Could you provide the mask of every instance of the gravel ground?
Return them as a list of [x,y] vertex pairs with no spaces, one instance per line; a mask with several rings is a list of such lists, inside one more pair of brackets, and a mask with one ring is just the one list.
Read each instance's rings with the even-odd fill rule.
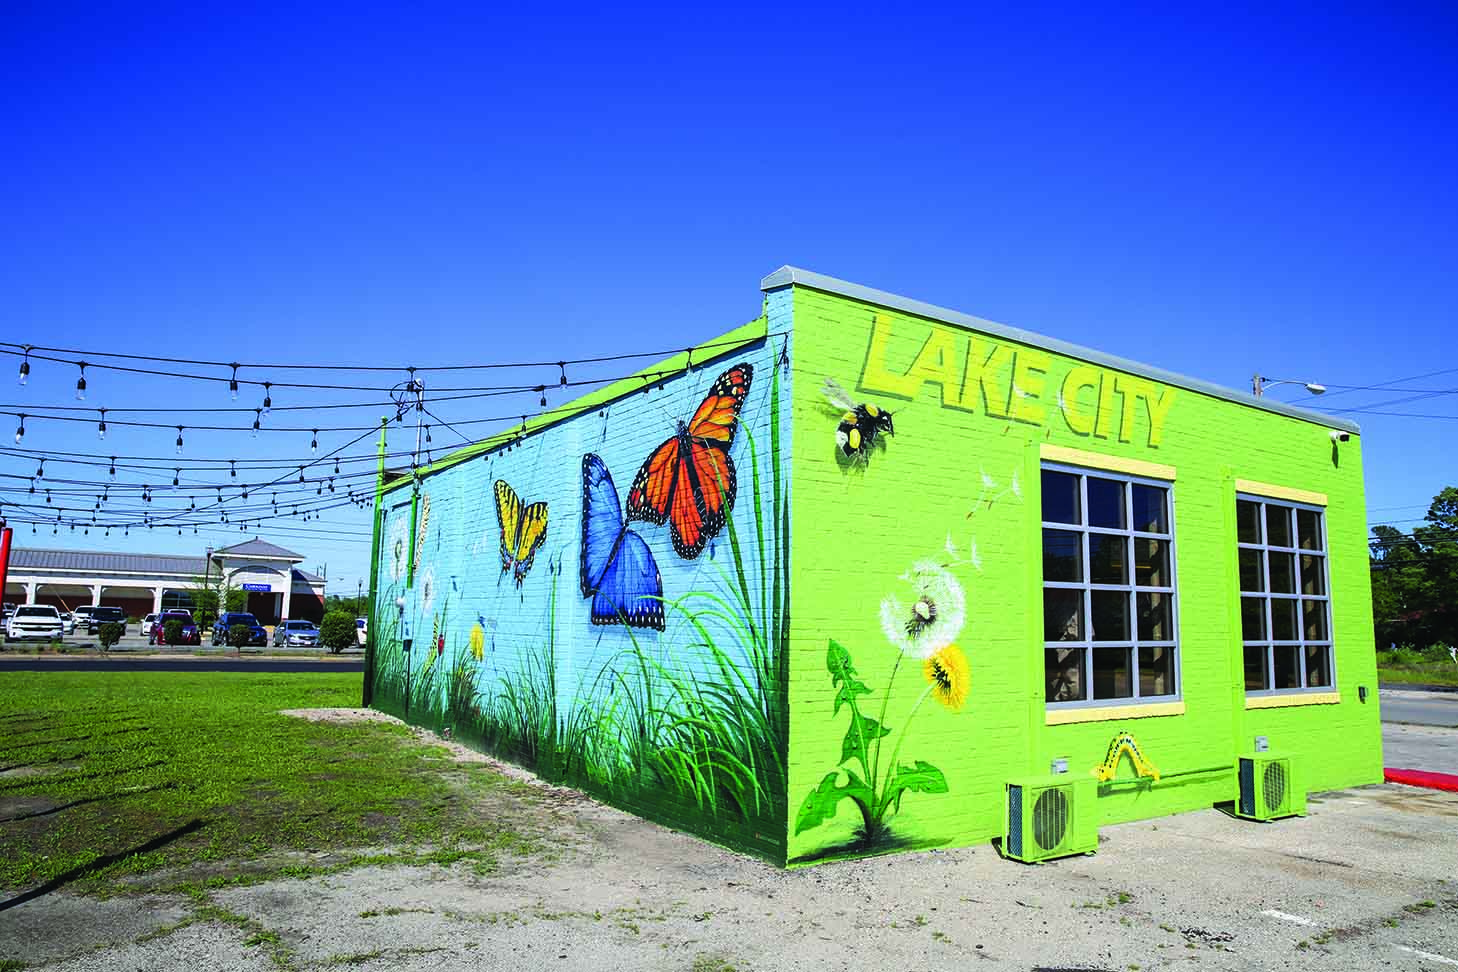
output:
[[[369,972],[451,969],[580,970],[961,969],[1124,970],[1147,969],[1440,969],[1458,966],[1458,796],[1386,784],[1312,796],[1309,816],[1260,826],[1212,810],[1104,828],[1099,853],[1032,868],[1000,859],[991,847],[909,854],[785,872],[634,818],[554,787],[554,807],[571,812],[565,850],[550,860],[512,859],[485,876],[463,867],[369,867],[325,877],[277,880],[214,892],[211,904],[231,915],[186,922],[196,903],[152,894],[93,902],[57,892],[0,912],[0,957],[52,970],[360,969]],[[388,718],[355,710],[295,713],[316,718]],[[479,754],[456,747],[462,758],[492,762]]]

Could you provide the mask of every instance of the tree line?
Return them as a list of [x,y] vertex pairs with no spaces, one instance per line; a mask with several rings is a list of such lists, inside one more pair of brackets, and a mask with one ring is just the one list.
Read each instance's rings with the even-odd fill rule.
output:
[[1437,645],[1458,646],[1458,488],[1447,486],[1434,496],[1423,523],[1406,532],[1384,524],[1373,527],[1370,548],[1374,621],[1377,646],[1422,649]]

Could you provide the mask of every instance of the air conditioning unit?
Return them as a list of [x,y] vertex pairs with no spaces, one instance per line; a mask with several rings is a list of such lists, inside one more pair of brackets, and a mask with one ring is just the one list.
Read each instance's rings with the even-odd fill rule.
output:
[[1298,785],[1292,770],[1292,761],[1290,757],[1268,752],[1240,754],[1237,765],[1239,790],[1235,811],[1238,816],[1248,819],[1263,821],[1306,814],[1306,793]]
[[1007,814],[1002,850],[1003,855],[1027,863],[1035,863],[1053,858],[1095,852],[1098,842],[1098,830],[1094,820],[1097,785],[1093,779],[1080,779],[1066,775],[1055,775],[1012,780],[1006,784]]

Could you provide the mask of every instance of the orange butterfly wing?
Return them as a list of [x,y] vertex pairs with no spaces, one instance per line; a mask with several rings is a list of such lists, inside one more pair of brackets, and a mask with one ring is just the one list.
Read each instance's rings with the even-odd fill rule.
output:
[[664,442],[651,454],[640,469],[629,492],[627,507],[628,519],[642,519],[659,524],[669,521],[674,548],[684,559],[695,559],[714,536],[723,528],[728,510],[732,507],[737,490],[736,472],[728,453],[753,373],[752,365],[743,362],[721,373],[681,434]]

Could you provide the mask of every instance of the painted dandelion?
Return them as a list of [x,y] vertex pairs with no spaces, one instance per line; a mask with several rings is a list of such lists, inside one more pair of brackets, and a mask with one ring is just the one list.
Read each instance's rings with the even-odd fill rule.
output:
[[408,553],[408,526],[403,518],[397,518],[392,526],[389,544],[390,572],[392,581],[399,582],[405,576]]
[[961,587],[949,571],[932,561],[921,561],[899,578],[909,585],[907,601],[893,594],[883,598],[880,608],[881,626],[888,640],[907,656],[925,659],[950,643],[959,634],[965,620],[965,597]]
[[924,675],[931,687],[931,694],[939,702],[952,711],[959,711],[965,702],[970,689],[971,675],[966,656],[958,646],[951,644],[942,648],[924,662]]

